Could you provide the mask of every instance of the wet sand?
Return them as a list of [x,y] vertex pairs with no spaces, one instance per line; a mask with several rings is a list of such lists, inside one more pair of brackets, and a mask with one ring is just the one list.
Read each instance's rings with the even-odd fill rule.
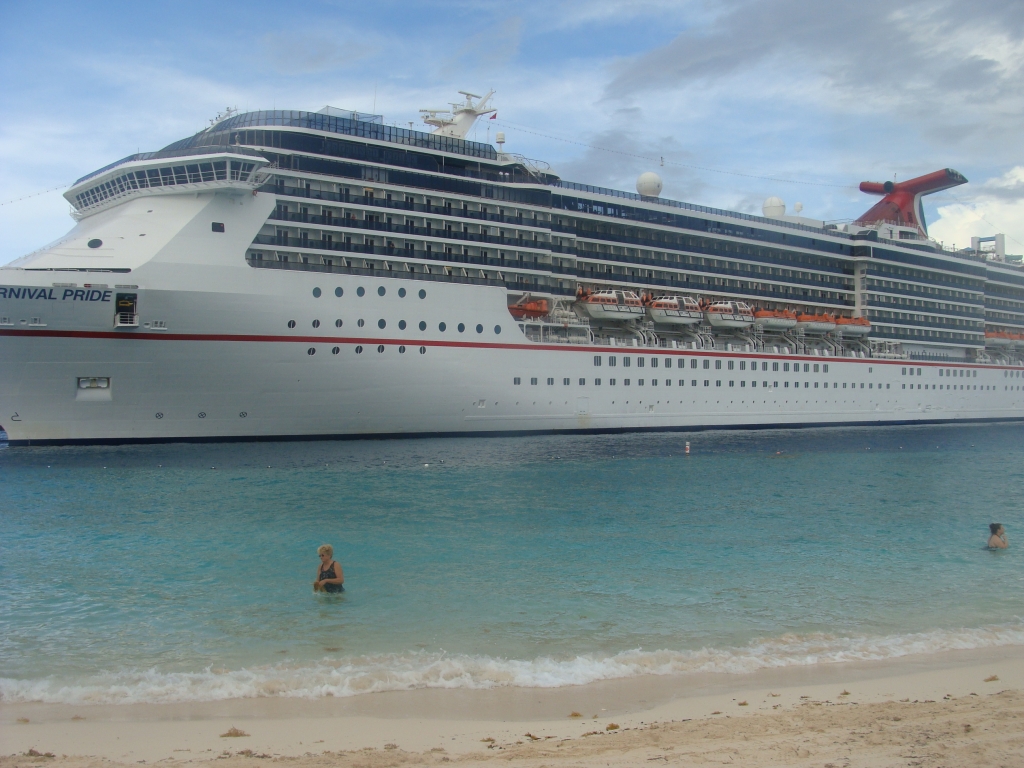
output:
[[[1024,765],[1024,648],[1011,647],[911,657],[898,660],[794,667],[745,675],[716,674],[636,678],[554,689],[423,690],[310,701],[268,698],[187,704],[99,706],[4,704],[0,713],[0,768],[46,763],[73,766],[221,760],[244,766],[276,760],[303,766],[380,766],[455,763],[474,765],[502,761],[525,765],[609,765],[725,763],[754,766]],[[248,735],[225,737],[232,727]]]

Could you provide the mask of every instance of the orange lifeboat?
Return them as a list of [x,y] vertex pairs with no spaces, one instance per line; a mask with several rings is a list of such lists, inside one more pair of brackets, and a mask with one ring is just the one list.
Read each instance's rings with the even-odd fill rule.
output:
[[532,319],[546,317],[550,311],[549,303],[547,299],[532,299],[529,294],[526,294],[514,304],[508,307],[510,314],[517,319]]
[[796,327],[810,333],[828,333],[836,328],[836,322],[833,316],[826,314],[818,314],[814,315],[804,314],[797,315],[797,322]]
[[761,309],[754,312],[755,323],[764,329],[770,331],[782,331],[790,329],[796,326],[797,322],[797,316],[794,312],[787,310],[767,310]]
[[1015,343],[1014,334],[999,331],[995,332],[986,331],[985,334],[985,345],[989,347],[1007,347],[1011,346]]
[[869,335],[871,329],[871,323],[867,318],[861,317],[854,318],[850,317],[840,317],[836,319],[836,326],[842,331],[843,335],[848,337]]

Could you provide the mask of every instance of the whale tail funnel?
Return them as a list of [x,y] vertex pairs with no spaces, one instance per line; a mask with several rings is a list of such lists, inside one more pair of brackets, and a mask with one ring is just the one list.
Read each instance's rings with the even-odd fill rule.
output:
[[923,196],[967,183],[967,179],[960,173],[952,169],[945,169],[902,182],[862,182],[859,187],[862,192],[885,196],[881,200],[856,220],[856,224],[869,225],[888,223],[906,227],[916,227],[922,236],[927,236],[927,228],[922,205]]

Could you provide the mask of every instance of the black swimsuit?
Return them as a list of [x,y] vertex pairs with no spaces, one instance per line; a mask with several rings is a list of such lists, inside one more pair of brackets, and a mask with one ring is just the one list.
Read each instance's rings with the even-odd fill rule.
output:
[[[319,577],[320,581],[337,578],[337,575],[334,567],[336,563],[332,561],[328,569],[321,569]],[[327,583],[322,585],[326,592],[333,593],[345,592],[343,584]]]

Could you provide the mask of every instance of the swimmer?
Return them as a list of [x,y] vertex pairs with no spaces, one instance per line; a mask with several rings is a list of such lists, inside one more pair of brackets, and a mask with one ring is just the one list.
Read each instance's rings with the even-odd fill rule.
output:
[[332,546],[324,544],[317,549],[320,560],[320,564],[317,579],[313,584],[314,591],[333,593],[344,592],[344,576],[341,565],[333,560],[333,550]]
[[993,523],[990,526],[990,537],[986,546],[990,549],[1004,549],[1008,547],[1008,542],[1003,524]]

